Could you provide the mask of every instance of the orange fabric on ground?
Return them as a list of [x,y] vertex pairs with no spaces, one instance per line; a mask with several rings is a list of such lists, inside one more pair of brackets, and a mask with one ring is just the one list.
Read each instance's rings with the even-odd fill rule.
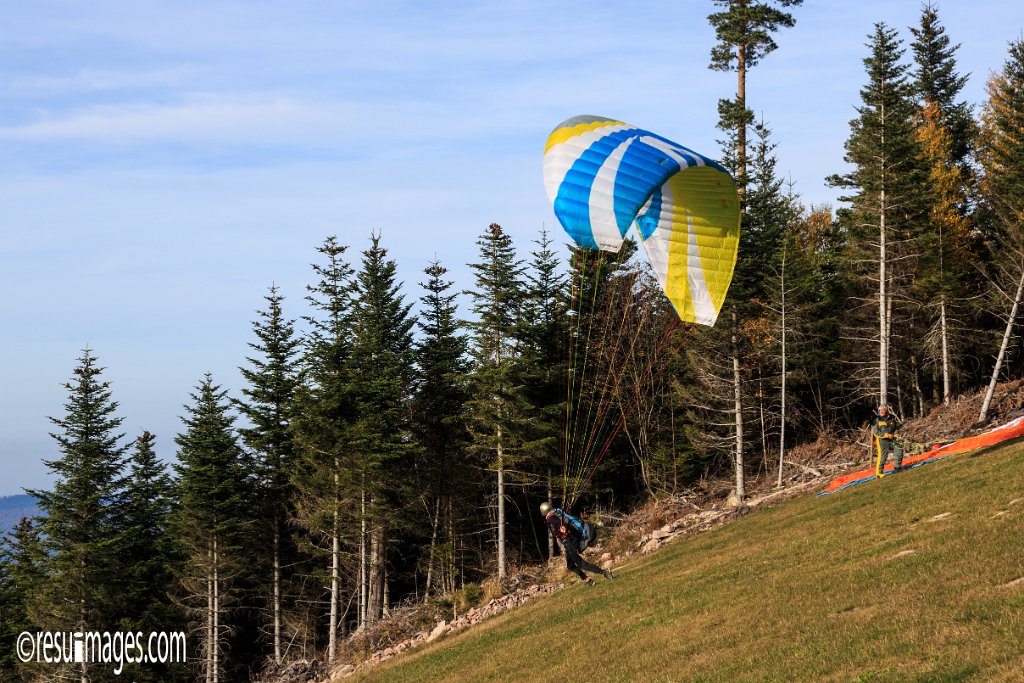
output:
[[[1011,439],[1024,436],[1024,415],[1006,424],[972,437],[968,437],[940,447],[937,447],[918,455],[903,458],[903,469],[943,458],[975,450]],[[875,478],[875,468],[872,467],[835,478],[819,495],[829,494],[849,486],[871,480]],[[883,474],[892,471],[893,464],[886,464]]]

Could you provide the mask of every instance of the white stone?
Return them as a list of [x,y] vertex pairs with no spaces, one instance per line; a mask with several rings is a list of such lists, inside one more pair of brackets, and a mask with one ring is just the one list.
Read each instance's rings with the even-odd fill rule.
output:
[[430,633],[427,637],[427,642],[431,642],[444,633],[447,629],[447,623],[444,619],[432,629]]

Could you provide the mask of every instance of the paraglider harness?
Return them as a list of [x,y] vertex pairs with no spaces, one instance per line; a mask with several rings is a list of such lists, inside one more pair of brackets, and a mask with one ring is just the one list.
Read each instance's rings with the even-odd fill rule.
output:
[[597,538],[597,530],[595,526],[588,521],[582,520],[559,508],[555,508],[549,512],[546,518],[546,522],[553,516],[557,516],[560,521],[562,526],[566,529],[566,535],[563,540],[571,535],[575,540],[576,546],[579,552],[583,552],[587,548],[594,544]]

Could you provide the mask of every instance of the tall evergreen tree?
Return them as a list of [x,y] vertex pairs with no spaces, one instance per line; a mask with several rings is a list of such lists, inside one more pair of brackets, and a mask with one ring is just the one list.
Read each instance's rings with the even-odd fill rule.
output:
[[466,452],[468,436],[465,426],[465,404],[469,400],[467,346],[466,339],[460,334],[454,293],[450,293],[452,282],[446,279],[447,270],[435,259],[424,271],[428,279],[422,285],[426,293],[421,299],[423,306],[418,323],[422,335],[415,347],[417,374],[412,405],[413,429],[422,447],[423,468],[427,485],[427,509],[431,516],[431,539],[428,551],[424,592],[427,597],[434,591],[444,592],[455,576],[454,553],[456,539],[450,536],[455,527],[455,517],[464,506],[460,504],[459,489],[468,490]]
[[396,262],[387,258],[387,251],[380,244],[380,235],[371,235],[371,248],[364,251],[360,270],[357,274],[352,321],[351,389],[356,411],[352,442],[361,495],[367,500],[367,508],[360,511],[367,524],[369,557],[363,625],[371,625],[383,616],[388,607],[387,558],[388,533],[399,523],[401,509],[408,492],[403,490],[412,462],[407,399],[411,388],[413,358],[411,330],[415,322],[395,280]]
[[266,297],[267,309],[258,313],[259,319],[252,324],[257,340],[248,344],[256,356],[246,358],[250,366],[239,369],[248,385],[242,391],[245,399],[234,404],[252,426],[238,430],[244,442],[255,455],[259,488],[259,499],[262,504],[264,518],[262,526],[270,537],[270,581],[262,582],[267,586],[273,654],[274,663],[280,664],[283,656],[283,604],[286,598],[283,593],[287,580],[282,573],[294,563],[296,550],[290,542],[285,524],[293,514],[293,475],[296,453],[292,424],[296,407],[295,398],[301,381],[297,359],[301,342],[295,335],[294,322],[285,318],[282,309],[283,298],[274,286]]
[[523,408],[513,370],[519,350],[515,333],[523,301],[522,264],[517,258],[510,236],[497,224],[491,224],[478,240],[480,262],[469,265],[475,274],[475,288],[470,293],[476,320],[467,324],[473,334],[471,351],[474,361],[474,381],[471,420],[474,445],[478,452],[487,454],[487,466],[496,473],[497,518],[496,523],[497,567],[499,580],[505,580],[507,573],[506,542],[506,468],[521,435],[517,426]]
[[735,131],[735,156],[727,159],[735,170],[742,203],[746,184],[747,148],[747,127],[754,122],[753,114],[747,106],[746,97],[747,72],[778,47],[772,35],[781,28],[795,26],[795,19],[784,8],[802,5],[803,0],[712,0],[713,4],[723,9],[708,16],[708,20],[715,31],[718,42],[711,50],[711,69],[722,71],[735,71],[737,75],[737,92],[734,100],[719,100],[720,128],[727,131]]
[[[335,236],[329,236],[317,250],[324,260],[323,264],[312,264],[316,283],[308,286],[307,300],[315,315],[304,318],[310,326],[303,357],[304,382],[297,396],[298,406],[295,429],[301,456],[295,477],[299,502],[297,515],[308,530],[314,547],[328,556],[328,665],[333,666],[342,624],[342,523],[343,503],[342,460],[348,456],[354,412],[350,378],[353,272],[344,258],[347,247],[339,244]],[[365,549],[360,545],[360,569],[365,567]],[[364,606],[361,593],[357,608],[361,617]]]
[[191,395],[192,404],[186,406],[187,415],[182,419],[187,431],[178,435],[177,493],[178,505],[174,512],[173,527],[185,559],[180,575],[183,601],[195,630],[200,633],[200,670],[207,683],[213,683],[233,677],[224,675],[230,670],[227,656],[235,615],[231,614],[239,599],[235,585],[249,564],[253,490],[249,465],[237,441],[233,428],[235,418],[230,414],[227,393],[207,374]]
[[928,322],[929,332],[920,336],[925,342],[921,352],[942,370],[942,401],[947,404],[951,401],[956,310],[965,299],[964,285],[973,271],[976,259],[971,249],[969,214],[973,175],[969,157],[974,146],[975,130],[970,105],[957,99],[968,78],[957,73],[956,56],[959,45],[952,45],[939,20],[937,7],[929,2],[923,6],[919,26],[911,29],[914,36],[912,45],[914,60],[913,87],[918,100],[918,134],[926,161],[932,197],[917,283],[921,297],[935,313]]
[[992,398],[1006,355],[1024,295],[1024,179],[1024,98],[1024,39],[1010,42],[1008,56],[1000,72],[992,76],[988,84],[989,96],[983,111],[979,156],[985,173],[981,184],[985,205],[998,245],[995,249],[997,256],[992,279],[997,298],[1012,302],[1006,321],[1006,326],[979,416],[981,422],[987,420]]
[[[561,433],[565,423],[566,355],[568,301],[566,279],[560,271],[559,259],[547,230],[543,229],[532,250],[526,276],[523,312],[519,335],[522,339],[521,382],[524,387],[524,396],[530,407],[530,431],[526,448],[530,451],[532,464],[536,472],[546,483],[546,499],[551,500],[553,495],[553,475],[560,466]],[[554,551],[554,539],[547,534],[549,557]]]
[[895,30],[879,22],[869,37],[870,55],[864,60],[868,81],[861,91],[862,104],[857,107],[858,117],[850,122],[851,134],[846,143],[845,160],[854,167],[850,174],[830,178],[833,184],[853,192],[842,200],[852,203],[850,209],[841,214],[849,230],[852,245],[857,252],[853,261],[862,262],[873,252],[876,266],[868,276],[874,283],[874,291],[865,292],[865,296],[877,310],[878,361],[864,379],[872,378],[876,383],[876,399],[884,404],[897,397],[890,384],[893,373],[894,324],[903,316],[901,295],[914,270],[910,257],[927,205],[927,185],[923,160],[914,125],[915,106],[905,64],[900,62],[904,52]]
[[48,608],[49,595],[44,594],[47,588],[46,575],[48,563],[38,526],[29,518],[22,518],[7,535],[0,537],[0,646],[4,647],[0,655],[0,679],[5,680],[35,680],[40,673],[34,665],[21,662],[17,655],[16,640],[21,632],[39,628],[38,624],[46,622],[45,618],[39,618],[40,607]]
[[[71,631],[104,631],[117,622],[116,600],[121,526],[120,508],[126,486],[122,473],[126,448],[120,442],[124,435],[117,432],[123,419],[115,416],[118,406],[112,399],[109,384],[100,379],[103,369],[98,366],[91,350],[85,348],[74,371],[74,378],[65,385],[68,395],[64,417],[50,419],[58,430],[51,434],[58,444],[62,457],[44,462],[56,479],[51,490],[27,490],[36,500],[40,513],[39,524],[45,557],[46,588],[36,595],[47,602],[48,609],[38,605],[41,627]],[[84,661],[76,667],[83,682],[89,678],[89,663]]]
[[[178,620],[170,599],[172,591],[172,566],[181,560],[174,553],[169,531],[173,486],[165,465],[157,459],[155,448],[155,436],[145,430],[135,441],[129,456],[129,470],[123,508],[124,521],[119,556],[119,573],[122,583],[119,598],[122,630],[140,631],[149,633],[170,630]],[[125,668],[128,675],[139,681],[169,681],[175,672],[169,666],[146,665]]]
[[939,18],[938,7],[931,2],[927,2],[922,8],[919,26],[909,28],[914,38],[911,44],[915,65],[912,75],[913,89],[918,100],[922,106],[933,103],[938,109],[945,127],[949,130],[951,139],[947,162],[960,167],[965,166],[972,151],[975,129],[971,106],[967,101],[957,99],[968,80],[968,75],[960,75],[957,70],[956,53],[960,48],[960,44],[952,45]]
[[[772,34],[784,27],[792,27],[796,20],[784,9],[802,4],[802,0],[712,0],[723,10],[709,15],[708,20],[715,30],[718,43],[712,48],[710,68],[723,71],[737,71],[737,90],[734,100],[719,100],[719,128],[727,132],[731,149],[726,148],[725,165],[734,171],[740,199],[741,213],[745,211],[747,181],[747,129],[754,119],[752,111],[747,107],[746,90],[748,70],[759,63],[762,58],[778,48]],[[744,413],[741,347],[743,342],[740,326],[740,313],[729,305],[723,316],[730,324],[729,346],[731,358],[734,426],[735,497],[741,503],[745,495],[744,460]]]

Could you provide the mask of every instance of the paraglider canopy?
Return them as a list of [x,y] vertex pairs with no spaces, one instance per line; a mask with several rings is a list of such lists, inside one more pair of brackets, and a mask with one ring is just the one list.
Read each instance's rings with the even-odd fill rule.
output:
[[720,164],[664,137],[620,121],[596,116],[575,116],[559,124],[547,139],[544,157],[544,182],[558,220],[575,243],[581,247],[618,252],[631,225],[635,227],[660,285],[681,319],[706,325],[714,325],[733,277],[739,241],[740,214],[735,182]]

